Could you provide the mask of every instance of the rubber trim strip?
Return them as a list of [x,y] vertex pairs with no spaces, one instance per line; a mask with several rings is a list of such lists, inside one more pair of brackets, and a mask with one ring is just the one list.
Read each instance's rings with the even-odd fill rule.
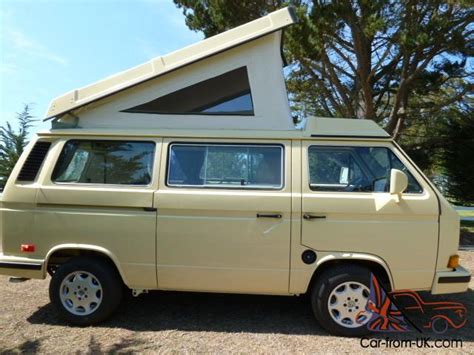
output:
[[471,278],[470,274],[469,276],[461,276],[457,277],[453,276],[447,277],[441,277],[438,279],[438,283],[440,284],[453,283],[466,283],[470,282]]
[[42,266],[41,264],[20,263],[7,262],[0,262],[0,268],[20,269],[27,270],[41,270]]

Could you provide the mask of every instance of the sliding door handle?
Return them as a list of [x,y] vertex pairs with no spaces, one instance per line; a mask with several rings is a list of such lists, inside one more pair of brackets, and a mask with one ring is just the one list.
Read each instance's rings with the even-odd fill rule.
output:
[[261,213],[257,213],[257,218],[274,218],[281,219],[282,217],[282,215],[277,213],[275,214]]
[[314,215],[306,213],[303,216],[303,217],[305,220],[320,219],[324,219],[327,217],[323,215]]
[[156,212],[157,210],[157,208],[149,207],[143,207],[143,210],[147,212]]

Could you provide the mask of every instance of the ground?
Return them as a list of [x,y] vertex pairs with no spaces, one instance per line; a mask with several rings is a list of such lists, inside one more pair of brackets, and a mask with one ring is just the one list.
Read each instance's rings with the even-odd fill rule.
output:
[[[0,353],[40,352],[47,353],[154,352],[240,352],[249,353],[300,352],[311,353],[325,351],[336,353],[349,353],[366,351],[360,344],[360,340],[330,336],[314,321],[307,298],[301,297],[285,297],[155,292],[135,298],[127,297],[114,317],[100,326],[81,328],[68,326],[59,319],[48,298],[48,279],[43,281],[37,280],[16,284],[9,283],[8,278],[1,276],[0,281]],[[464,303],[468,310],[468,323],[460,330],[450,330],[442,337],[463,339],[463,352],[474,353],[474,280],[467,293],[442,296],[422,295],[432,300],[450,300]],[[474,251],[461,251],[461,262],[474,273]],[[421,336],[429,336],[433,338],[433,334],[410,333],[402,337],[391,334],[392,339],[414,339]],[[426,353],[431,353],[434,349],[420,349]],[[458,352],[458,347],[450,350]],[[415,324],[420,319],[414,318]]]

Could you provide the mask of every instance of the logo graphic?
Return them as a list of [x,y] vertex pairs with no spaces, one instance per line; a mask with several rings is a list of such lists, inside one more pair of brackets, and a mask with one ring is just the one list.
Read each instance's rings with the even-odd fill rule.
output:
[[402,313],[386,293],[379,283],[375,276],[371,274],[370,296],[365,309],[373,314],[367,325],[369,330],[379,332],[406,332],[411,330]]
[[467,310],[465,306],[458,302],[445,301],[439,302],[430,302],[426,301],[416,292],[409,290],[404,290],[387,293],[372,273],[371,276],[370,295],[365,309],[372,314],[367,326],[369,330],[376,332],[407,332],[416,330],[422,333],[421,329],[417,326],[409,319],[408,315],[416,317],[417,321],[423,329],[429,329],[438,334],[443,334],[449,329],[460,329],[466,324],[467,318]]

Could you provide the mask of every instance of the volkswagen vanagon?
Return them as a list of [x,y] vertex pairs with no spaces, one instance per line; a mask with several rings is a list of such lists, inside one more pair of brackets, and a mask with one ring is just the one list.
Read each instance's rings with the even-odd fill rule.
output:
[[98,323],[111,315],[120,303],[124,290],[130,290],[136,296],[149,290],[166,290],[276,295],[309,295],[316,319],[331,333],[351,336],[364,334],[370,315],[365,308],[369,294],[369,277],[372,272],[388,290],[429,290],[434,294],[462,292],[467,289],[471,274],[458,263],[459,216],[441,194],[383,129],[370,120],[308,118],[299,127],[294,127],[282,71],[281,37],[283,29],[296,21],[291,11],[285,8],[257,20],[54,99],[46,115],[52,129],[38,134],[23,153],[7,182],[1,201],[2,243],[0,274],[16,277],[43,279],[51,274],[50,297],[60,315],[73,324],[84,325]]

